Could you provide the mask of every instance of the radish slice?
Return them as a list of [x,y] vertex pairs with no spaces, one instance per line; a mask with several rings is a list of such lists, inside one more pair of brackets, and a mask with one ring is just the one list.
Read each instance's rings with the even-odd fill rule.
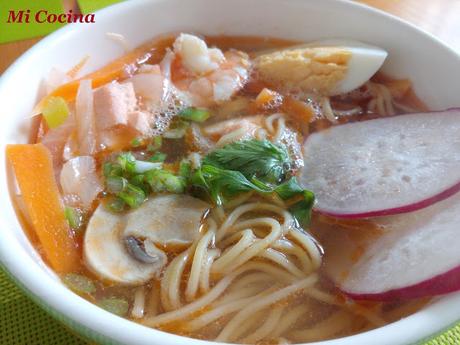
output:
[[[460,290],[460,192],[450,198],[424,209],[408,214],[379,218],[378,223],[384,230],[383,235],[376,239],[371,240],[362,253],[356,262],[356,246],[343,244],[357,243],[349,239],[344,239],[347,234],[347,230],[336,230],[340,237],[334,238],[328,243],[324,243],[326,253],[332,253],[331,257],[326,257],[326,270],[331,277],[343,292],[356,299],[386,301],[398,299],[409,299],[448,293]],[[343,269],[348,265],[348,271]]]
[[337,126],[325,131],[311,135],[304,144],[304,153],[305,167],[300,174],[300,182],[304,188],[312,190],[317,198],[316,208],[320,212],[338,217],[349,218],[358,218],[396,214],[414,211],[423,208],[448,197],[460,190],[460,109],[453,109],[442,112],[433,112],[405,115],[353,123]]

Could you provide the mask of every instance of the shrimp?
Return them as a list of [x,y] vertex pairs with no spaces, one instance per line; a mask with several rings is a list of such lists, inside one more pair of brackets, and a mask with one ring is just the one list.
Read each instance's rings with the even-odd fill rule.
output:
[[263,115],[256,115],[248,117],[226,120],[203,128],[203,133],[216,141],[215,147],[221,147],[232,142],[256,138],[257,139],[265,139],[266,135],[265,131],[262,129],[263,123]]
[[301,144],[303,140],[301,135],[290,127],[286,122],[286,116],[282,112],[269,115],[254,115],[226,120],[206,126],[202,130],[203,135],[213,143],[213,148],[218,148],[236,141],[253,139],[262,140],[269,140],[286,148],[292,160],[292,169],[293,173],[304,165]]
[[164,61],[163,66],[169,68],[164,74],[170,77],[170,81],[179,92],[183,93],[193,106],[208,106],[228,100],[243,87],[249,76],[250,61],[246,53],[236,50],[230,50],[223,53],[219,48],[208,48],[204,41],[195,36],[187,34],[180,34],[173,44],[173,51],[166,54]]

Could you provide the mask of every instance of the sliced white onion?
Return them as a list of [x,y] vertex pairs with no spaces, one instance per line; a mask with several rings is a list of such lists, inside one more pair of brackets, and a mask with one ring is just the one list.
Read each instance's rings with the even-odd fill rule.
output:
[[80,83],[76,99],[76,112],[77,134],[77,140],[79,144],[79,151],[81,155],[93,155],[96,151],[96,138],[95,127],[94,106],[92,86],[92,80],[82,80]]
[[60,176],[60,182],[64,195],[74,195],[78,197],[82,205],[86,209],[90,207],[93,201],[103,189],[102,185],[96,173],[96,164],[94,158],[89,156],[80,156],[69,160],[63,166]]

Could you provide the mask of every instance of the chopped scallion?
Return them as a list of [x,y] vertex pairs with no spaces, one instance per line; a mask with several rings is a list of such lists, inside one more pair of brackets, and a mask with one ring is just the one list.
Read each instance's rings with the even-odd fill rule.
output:
[[129,307],[129,303],[125,299],[113,297],[108,297],[110,298],[105,298],[100,300],[97,304],[102,308],[110,312],[119,316],[125,316],[128,312]]
[[162,137],[160,136],[155,136],[157,137],[153,137],[151,143],[147,146],[147,150],[150,152],[154,152],[160,149],[162,145]]
[[185,188],[185,180],[177,176],[171,174],[171,175],[167,177],[164,181],[165,186],[167,191],[171,193],[175,193],[180,194],[178,193],[183,193]]
[[167,155],[165,153],[159,152],[155,152],[149,159],[150,162],[164,162],[166,159]]
[[145,177],[143,174],[139,174],[132,177],[129,182],[130,183],[135,186],[143,190],[145,195],[147,195],[150,193],[149,186],[145,181]]
[[159,169],[146,172],[145,177],[146,182],[149,184],[153,192],[160,193],[162,192],[181,193],[185,190],[185,183],[184,179],[180,177],[175,175],[168,171]]
[[135,170],[135,166],[136,160],[132,153],[130,152],[124,152],[120,154],[119,154],[117,158],[117,161],[123,171],[129,173],[133,173]]
[[61,97],[50,97],[46,102],[43,108],[42,113],[44,117],[49,128],[55,128],[59,126],[64,123],[67,118],[69,114],[69,109],[66,101]]
[[82,218],[78,211],[75,208],[66,206],[64,212],[66,218],[68,222],[71,229],[76,230],[80,228],[82,224]]
[[168,139],[178,139],[183,138],[186,132],[186,129],[184,128],[178,128],[176,129],[172,129],[167,131],[163,133],[163,136]]
[[82,275],[73,273],[70,273],[65,275],[62,279],[65,285],[67,285],[69,288],[78,293],[83,293],[90,294],[95,292],[96,291],[96,287],[93,281],[86,277]]
[[125,207],[126,203],[120,198],[116,197],[107,202],[106,204],[106,208],[110,211],[114,213],[118,213],[123,211]]
[[190,162],[186,160],[182,160],[179,166],[179,176],[180,176],[187,180],[190,178],[191,174],[191,170],[192,170]]
[[108,192],[116,194],[117,193],[121,192],[127,188],[128,182],[125,178],[118,176],[108,176],[105,181],[106,187]]
[[180,112],[179,115],[183,119],[195,122],[203,122],[209,118],[210,116],[210,111],[207,109],[191,107],[189,107]]
[[162,163],[158,162],[152,162],[136,160],[135,163],[134,168],[134,172],[139,174],[140,173],[144,173],[147,171],[155,169],[159,169],[162,167]]
[[143,190],[140,188],[131,184],[128,184],[125,190],[117,194],[118,197],[123,200],[126,204],[132,208],[136,208],[140,206],[145,200],[146,196]]
[[123,171],[120,165],[115,163],[115,164],[111,162],[105,162],[103,166],[103,172],[105,177],[112,176],[121,176]]
[[144,142],[142,138],[137,137],[135,138],[131,141],[131,146],[136,147],[142,146]]
[[189,122],[183,121],[175,121],[171,126],[169,130],[164,133],[163,132],[163,137],[169,139],[178,139],[182,138],[185,134],[190,124]]

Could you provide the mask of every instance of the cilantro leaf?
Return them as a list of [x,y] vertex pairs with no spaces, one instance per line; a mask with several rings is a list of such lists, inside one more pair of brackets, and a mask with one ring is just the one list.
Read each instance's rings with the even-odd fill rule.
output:
[[208,192],[212,200],[218,204],[223,204],[227,200],[235,196],[240,193],[254,190],[261,193],[271,192],[271,188],[257,185],[247,179],[241,172],[237,171],[223,169],[209,164],[205,164],[195,172],[192,178],[192,184],[196,187],[200,187]]
[[287,151],[282,147],[274,144],[267,140],[259,140],[251,139],[232,143],[225,146],[212,152],[204,159],[203,164],[211,165],[222,169],[238,171],[244,175],[248,179],[256,178],[264,182],[271,183],[278,183],[284,180],[291,162]]
[[315,200],[314,193],[308,190],[304,190],[298,183],[296,178],[292,176],[292,178],[275,188],[275,191],[283,200],[298,199],[289,209],[291,213],[296,219],[302,227],[306,227],[310,224],[311,218],[311,211],[313,207]]

